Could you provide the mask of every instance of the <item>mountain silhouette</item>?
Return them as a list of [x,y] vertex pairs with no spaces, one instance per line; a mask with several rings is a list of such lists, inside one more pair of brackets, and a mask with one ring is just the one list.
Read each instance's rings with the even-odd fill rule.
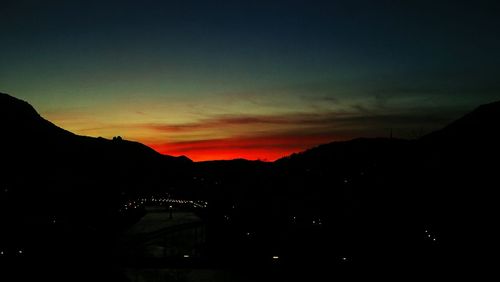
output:
[[174,180],[187,171],[192,162],[188,158],[163,155],[142,144],[116,138],[112,140],[77,135],[60,128],[41,117],[31,105],[6,94],[0,94],[0,128],[2,132],[0,143],[0,150],[2,158],[2,185],[11,197],[11,207],[21,202],[28,208],[27,214],[35,209],[39,213],[55,214],[59,213],[98,218],[109,209],[114,209],[120,197],[132,194],[139,190],[156,189],[160,187],[176,186]]
[[[403,258],[401,262],[445,261],[450,265],[470,265],[479,263],[476,258],[491,250],[498,237],[495,224],[498,205],[497,189],[500,185],[496,163],[500,156],[500,102],[483,105],[441,129],[415,140],[404,140],[389,138],[363,138],[326,144],[280,159],[272,163],[245,160],[193,162],[187,158],[162,155],[142,144],[117,138],[112,140],[77,135],[58,127],[40,116],[30,104],[5,94],[0,94],[0,151],[2,164],[0,190],[1,219],[16,227],[18,221],[30,223],[29,214],[70,217],[72,223],[100,230],[113,227],[119,205],[126,199],[154,192],[168,192],[184,198],[203,199],[210,201],[210,223],[230,213],[237,228],[254,230],[283,240],[262,239],[266,246],[290,244],[298,257],[314,257],[311,247],[349,254],[368,264],[385,259]],[[278,237],[290,230],[289,221],[291,217],[310,223],[320,218],[326,225],[322,234]],[[218,252],[239,250],[238,240],[229,239],[225,228],[211,237],[222,238],[216,248]],[[438,244],[425,239],[429,230],[437,234]]]
[[[375,235],[369,235],[375,240],[368,249],[375,245],[386,245],[380,249],[374,248],[373,252],[385,252],[394,254],[389,246],[408,245],[408,240],[413,240],[415,258],[424,258],[427,251],[443,266],[486,267],[492,264],[483,258],[493,255],[499,234],[494,224],[500,211],[498,207],[498,188],[500,184],[497,161],[500,157],[500,101],[480,106],[441,129],[415,140],[379,139],[359,139],[322,145],[279,160],[275,163],[288,174],[285,178],[287,188],[299,198],[306,199],[311,195],[317,194],[314,206],[318,206],[318,199],[325,197],[337,207],[344,207],[344,214],[352,208],[352,213],[346,215],[347,221],[356,222],[365,228],[358,229],[355,233],[378,234],[391,234],[389,241],[383,235],[379,238]],[[442,242],[431,253],[429,247],[412,237],[424,230],[433,230]],[[328,190],[328,186],[337,188]],[[345,186],[341,181],[347,181]],[[405,256],[396,252],[398,256]]]
[[496,227],[491,223],[497,220],[499,196],[497,191],[500,186],[497,161],[500,157],[500,101],[482,105],[442,129],[427,135],[418,140],[415,151],[418,156],[414,180],[415,188],[419,190],[419,200],[426,205],[421,207],[420,211],[430,222],[432,221],[441,228],[449,246],[456,258],[484,267],[490,265],[489,261],[481,259],[490,256],[496,248],[499,234]]
[[[88,273],[79,278],[83,281],[93,280],[99,274],[99,269],[111,259],[109,252],[113,245],[108,242],[114,232],[135,221],[141,214],[140,210],[130,214],[120,214],[119,209],[125,200],[136,196],[139,191],[169,191],[178,186],[178,182],[185,178],[193,162],[187,158],[162,155],[142,144],[125,140],[117,137],[112,140],[77,135],[58,127],[40,116],[32,106],[25,102],[0,92],[0,129],[2,133],[0,140],[0,222],[2,229],[0,236],[0,263],[4,265],[4,256],[17,256],[24,249],[27,257],[6,261],[22,269],[40,267],[39,275],[48,272],[47,277],[71,275],[71,261],[82,263],[89,269]],[[49,270],[56,264],[56,270]]]
[[453,122],[442,129],[429,134],[421,138],[423,142],[434,143],[447,143],[452,145],[457,144],[473,144],[476,142],[486,142],[490,145],[497,142],[500,137],[500,133],[498,129],[500,122],[500,101],[479,106],[479,107]]
[[0,92],[0,120],[2,129],[8,138],[4,138],[3,142],[8,140],[18,141],[26,138],[29,136],[49,137],[51,136],[59,138],[74,136],[73,134],[56,126],[48,121],[42,118],[31,105],[26,102]]
[[61,148],[60,150],[73,150],[76,152],[79,147],[75,147],[71,148],[71,146],[96,146],[92,149],[100,150],[103,147],[107,146],[112,147],[107,149],[123,151],[124,154],[133,159],[140,158],[150,159],[159,158],[182,162],[190,162],[189,159],[183,156],[178,158],[160,154],[148,147],[137,142],[128,141],[117,138],[113,140],[109,140],[102,138],[95,138],[83,136],[79,136],[58,127],[40,116],[33,107],[26,102],[15,98],[6,94],[0,93],[0,125],[6,137],[1,141],[13,145],[22,142],[23,145],[31,144],[28,148],[36,147],[41,147],[43,152],[43,146],[51,146],[57,153],[60,151],[54,146],[59,145],[64,145],[69,148]]

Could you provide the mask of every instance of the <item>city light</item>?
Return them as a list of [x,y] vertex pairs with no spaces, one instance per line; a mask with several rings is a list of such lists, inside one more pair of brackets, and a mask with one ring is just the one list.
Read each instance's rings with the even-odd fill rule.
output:
[[437,240],[437,237],[435,233],[430,231],[429,229],[425,229],[424,231],[427,239],[432,240],[434,242],[438,241]]
[[168,206],[171,210],[174,206],[190,206],[191,208],[195,208],[200,209],[207,208],[209,202],[199,200],[195,201],[191,200],[172,199],[169,194],[164,196],[152,196],[148,198],[141,198],[133,200],[129,200],[125,203],[123,203],[122,207],[118,210],[121,212],[126,211],[132,209],[136,209],[141,208],[147,205],[162,206]]

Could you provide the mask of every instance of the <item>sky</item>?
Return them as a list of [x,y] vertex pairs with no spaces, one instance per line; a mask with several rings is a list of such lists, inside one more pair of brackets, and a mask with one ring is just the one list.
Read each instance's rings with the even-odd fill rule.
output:
[[117,136],[143,143],[162,153],[176,156],[185,155],[196,161],[241,158],[269,161],[325,143],[361,137],[388,137],[415,138],[445,125],[480,104],[500,100],[500,35],[500,4],[495,1],[292,1],[128,1],[77,1],[1,0],[0,5],[0,91],[27,101],[44,117],[59,126],[81,135],[110,138]]

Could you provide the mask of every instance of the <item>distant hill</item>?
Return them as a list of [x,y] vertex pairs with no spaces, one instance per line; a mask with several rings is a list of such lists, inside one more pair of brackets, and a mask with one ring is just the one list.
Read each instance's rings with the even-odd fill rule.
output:
[[395,154],[409,146],[411,142],[407,140],[387,138],[359,138],[354,140],[334,142],[327,144],[320,145],[302,152],[296,153],[284,158],[277,160],[275,164],[282,165],[292,165],[299,164],[309,166],[337,166],[341,169],[354,165],[354,166],[369,162],[374,162],[381,160],[390,162],[393,158],[397,157]]
[[500,152],[500,102],[494,102],[489,104],[482,105],[441,129],[425,136],[418,140],[417,145],[413,150],[418,157],[414,171],[414,189],[419,192],[415,194],[415,202],[421,217],[439,227],[448,244],[450,255],[476,266],[481,264],[484,268],[490,263],[478,257],[487,257],[497,243],[499,234],[493,222],[497,221],[497,216],[500,212],[498,187],[500,187],[500,180],[498,176]]
[[[415,140],[375,139],[359,139],[322,145],[276,161],[276,164],[285,176],[283,178],[290,193],[295,193],[298,200],[314,199],[312,206],[328,205],[343,206],[349,222],[366,220],[363,225],[378,234],[393,234],[387,245],[405,243],[394,241],[395,237],[407,239],[422,233],[422,229],[429,228],[438,234],[444,258],[450,264],[474,266],[487,262],[475,259],[488,254],[496,243],[499,234],[494,223],[500,213],[498,191],[500,180],[498,176],[500,153],[500,102],[482,105],[441,129]],[[382,244],[386,237],[382,236],[373,244]],[[321,198],[328,198],[322,203]]]
[[116,138],[112,140],[76,135],[58,127],[40,116],[33,107],[26,102],[0,92],[0,128],[2,135],[0,142],[0,152],[2,165],[0,186],[9,191],[10,196],[22,201],[25,206],[47,213],[100,213],[107,209],[114,209],[120,197],[142,191],[165,189],[176,186],[176,183],[189,168],[192,162],[188,158],[162,155],[142,144]]
[[[159,158],[168,159],[181,162],[191,162],[187,157],[178,157],[178,158],[160,154],[148,147],[140,143],[123,140],[120,138],[113,140],[109,140],[102,138],[95,138],[84,136],[79,136],[58,127],[40,116],[33,107],[26,102],[13,97],[6,94],[0,93],[0,126],[5,137],[1,141],[6,144],[19,145],[19,142],[32,145],[24,149],[32,150],[32,147],[36,148],[42,147],[37,144],[52,146],[57,145],[64,145],[66,150],[72,150],[75,152],[85,146],[98,146],[91,149],[103,149],[100,147],[109,146],[113,149],[120,150],[125,155],[132,158]],[[53,153],[58,153],[62,148],[50,148],[57,150]]]
[[[230,214],[241,228],[281,232],[279,223],[288,222],[293,215],[306,223],[319,218],[331,228],[328,239],[337,247],[377,259],[382,252],[386,257],[416,253],[423,257],[430,248],[436,253],[433,243],[424,240],[428,229],[437,235],[448,260],[472,263],[476,255],[489,248],[496,239],[495,225],[499,199],[497,193],[500,182],[497,163],[500,156],[500,102],[483,105],[442,129],[415,140],[406,140],[382,138],[363,138],[326,144],[280,159],[272,163],[242,160],[193,163],[187,158],[161,155],[145,145],[116,138],[111,140],[76,135],[58,127],[43,118],[27,103],[5,94],[0,94],[0,150],[2,166],[0,173],[0,205],[8,218],[21,207],[29,213],[69,214],[86,222],[109,224],[109,215],[116,211],[121,199],[144,193],[157,192],[171,192],[182,197],[208,199],[214,217]],[[412,250],[399,247],[411,245]]]
[[74,136],[73,134],[56,126],[48,121],[42,118],[31,105],[26,102],[13,97],[7,94],[0,93],[0,123],[3,133],[8,138],[3,138],[3,142],[11,140],[17,141],[22,139],[36,136],[39,137],[67,137]]
[[429,134],[421,138],[422,142],[433,143],[448,143],[448,145],[459,144],[469,144],[486,142],[490,144],[496,143],[500,138],[500,101],[479,106],[474,110],[453,122],[442,129]]

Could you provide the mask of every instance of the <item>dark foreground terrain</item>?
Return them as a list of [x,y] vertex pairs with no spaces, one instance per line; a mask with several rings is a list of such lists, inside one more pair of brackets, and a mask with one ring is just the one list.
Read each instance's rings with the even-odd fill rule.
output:
[[5,94],[0,94],[1,159],[0,186],[0,281],[11,281],[48,279],[66,281],[213,281],[310,280],[324,275],[333,279],[382,276],[413,277],[481,275],[492,269],[494,261],[488,258],[497,252],[498,176],[500,149],[500,102],[481,106],[443,129],[414,140],[384,139],[358,139],[327,144],[284,158],[272,163],[241,160],[194,163],[187,158],[164,156],[141,144],[116,138],[112,140],[79,136],[59,128],[39,116],[29,104]]

